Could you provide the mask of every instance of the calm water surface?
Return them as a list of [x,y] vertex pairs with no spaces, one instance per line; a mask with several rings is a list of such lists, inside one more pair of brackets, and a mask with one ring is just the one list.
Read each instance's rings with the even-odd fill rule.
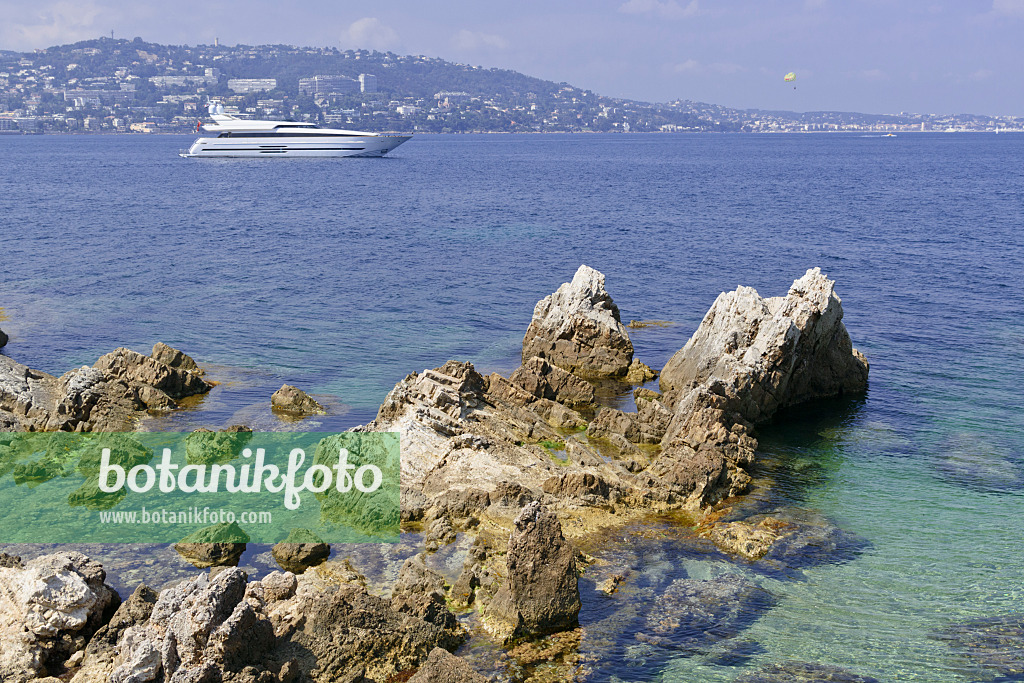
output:
[[[799,660],[840,665],[885,681],[986,681],[933,635],[952,622],[1024,611],[1024,293],[1024,136],[921,134],[888,139],[850,135],[417,136],[387,160],[188,161],[175,156],[190,137],[0,137],[0,302],[12,340],[5,353],[33,367],[59,374],[122,345],[144,351],[159,340],[188,351],[224,382],[194,410],[166,420],[174,428],[245,423],[264,428],[280,426],[265,408],[270,393],[285,381],[327,396],[333,412],[318,426],[334,430],[367,421],[393,384],[409,372],[464,358],[486,371],[512,369],[534,304],[585,263],[602,271],[624,319],[668,319],[676,324],[633,333],[638,358],[657,368],[686,341],[718,293],[745,283],[765,295],[781,295],[808,267],[819,266],[837,282],[851,336],[872,363],[869,395],[820,417],[781,419],[761,432],[766,475],[777,481],[773,502],[821,515],[867,540],[867,549],[850,562],[807,568],[797,577],[777,578],[719,560],[674,556],[671,544],[653,552],[647,567],[674,578],[746,572],[777,597],[777,604],[739,637],[751,646],[746,657],[638,656],[628,623],[609,644],[593,647],[595,676],[630,681],[726,681],[766,663]],[[597,634],[616,603],[587,598],[581,620]]]

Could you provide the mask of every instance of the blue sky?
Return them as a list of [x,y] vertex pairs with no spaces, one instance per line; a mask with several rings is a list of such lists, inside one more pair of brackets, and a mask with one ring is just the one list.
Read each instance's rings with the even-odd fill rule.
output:
[[[1024,116],[1024,0],[883,1],[879,0],[523,0],[514,4],[462,0],[440,3],[405,0],[307,0],[300,4],[266,0],[180,0],[160,4],[119,0],[0,0],[0,49],[26,50],[110,34],[165,43],[277,43],[389,50],[506,68],[591,89],[601,94],[656,102],[683,98],[746,108],[876,112],[974,113]],[[797,72],[796,89],[781,80],[787,71]]]

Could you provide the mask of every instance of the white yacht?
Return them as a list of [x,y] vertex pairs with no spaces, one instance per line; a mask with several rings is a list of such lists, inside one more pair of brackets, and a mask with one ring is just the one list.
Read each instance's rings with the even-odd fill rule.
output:
[[397,135],[336,129],[319,128],[314,124],[305,122],[275,121],[241,119],[224,113],[223,107],[218,101],[209,105],[209,114],[214,123],[203,123],[196,126],[209,134],[198,138],[187,151],[179,156],[190,158],[221,157],[380,157],[410,139],[412,135]]

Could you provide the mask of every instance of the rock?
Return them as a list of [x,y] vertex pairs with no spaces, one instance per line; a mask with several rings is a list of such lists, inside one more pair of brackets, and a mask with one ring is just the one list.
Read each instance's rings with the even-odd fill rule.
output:
[[221,523],[201,529],[186,537],[174,545],[174,549],[183,557],[197,567],[202,568],[217,566],[236,566],[249,541],[249,537],[235,522],[230,523]]
[[487,683],[488,679],[473,670],[471,666],[463,660],[440,648],[434,648],[415,674],[408,679],[408,683]]
[[247,593],[245,573],[236,568],[229,568],[210,578],[206,573],[161,592],[146,623],[130,626],[122,636],[109,680],[113,683],[156,680],[183,681],[221,680],[224,672],[240,672],[247,667],[261,661],[276,643],[273,625],[262,612],[261,605],[257,600],[243,600]]
[[578,624],[578,616],[581,606],[574,550],[563,537],[558,518],[536,501],[524,507],[514,523],[514,528],[508,542],[507,565],[507,582],[495,596],[488,610],[489,621],[488,627],[496,636],[506,640],[523,636],[546,634],[575,628]]
[[0,348],[3,348],[7,344],[9,340],[9,336],[0,329]]
[[967,665],[966,677],[970,680],[986,680],[1012,681],[1024,679],[1024,620],[1019,613],[977,619],[951,625],[936,633],[934,637],[949,646],[955,655]]
[[437,646],[453,651],[463,640],[435,625],[394,609],[383,599],[370,595],[363,589],[352,586],[343,586],[329,595],[311,594],[296,613],[305,615],[300,628],[287,636],[289,643],[304,649],[315,657],[315,668],[311,667],[313,680],[319,683],[365,679],[383,683],[398,673],[420,666]]
[[733,574],[726,574],[708,580],[688,579],[677,579],[659,596],[647,614],[644,629],[636,634],[636,639],[661,647],[693,653],[706,649],[717,641],[735,637],[773,606],[775,598],[747,578]]
[[589,407],[595,402],[595,391],[593,385],[558,367],[551,364],[539,357],[534,356],[527,360],[509,377],[509,381],[538,398],[548,399],[572,408]]
[[636,385],[645,383],[658,377],[658,373],[649,366],[636,359],[632,360],[623,379],[628,383]]
[[173,348],[161,342],[157,342],[153,348],[150,357],[159,362],[172,368],[176,368],[199,375],[206,374],[192,358],[181,351]]
[[445,582],[442,575],[426,567],[423,553],[406,560],[401,570],[392,591],[391,605],[393,609],[415,616],[439,627],[451,636],[453,640],[461,640],[465,638],[465,633],[455,616],[447,607],[445,596]]
[[607,482],[599,476],[589,472],[569,472],[552,477],[544,482],[543,488],[544,492],[558,497],[583,499],[592,504],[598,504],[609,499],[611,493],[611,489]]
[[740,521],[718,524],[700,533],[701,537],[707,538],[724,551],[737,554],[749,560],[757,560],[764,556],[770,549],[779,536],[780,525],[765,519],[756,524]]
[[868,365],[862,354],[854,350],[842,319],[842,306],[834,291],[834,284],[815,267],[794,283],[786,297],[764,299],[748,286],[720,295],[686,345],[669,360],[660,377],[664,403],[675,414],[662,440],[663,455],[651,472],[669,481],[677,491],[696,505],[707,505],[745,491],[751,479],[745,470],[753,461],[757,441],[750,435],[754,424],[771,418],[778,410],[815,399],[863,391],[867,384]]
[[867,385],[868,365],[863,355],[853,348],[848,332],[842,322],[843,313],[840,300],[834,293],[835,282],[826,278],[817,267],[794,282],[786,296],[764,299],[752,288],[744,287],[719,296],[688,343],[670,359],[661,373],[660,384],[663,390],[685,391],[718,380],[735,399],[739,413],[748,421],[758,422],[769,418],[780,409],[814,399],[865,391]]
[[755,672],[745,673],[734,679],[734,683],[879,683],[878,679],[829,665],[800,662],[785,662],[766,665]]
[[20,569],[24,567],[21,557],[9,555],[9,554],[0,552],[0,568],[13,568]]
[[273,410],[298,415],[324,415],[326,411],[323,406],[307,394],[294,386],[285,384],[271,396],[271,403]]
[[139,411],[145,409],[145,405],[139,398],[137,392],[122,381],[87,366],[70,372],[59,378],[31,369],[0,354],[0,414],[7,414],[7,421],[16,422],[18,431],[131,431]]
[[176,399],[207,392],[212,386],[202,379],[199,374],[183,368],[169,366],[164,363],[125,348],[121,347],[97,360],[93,367],[107,375],[117,377],[133,385],[147,385],[163,392],[173,399]]
[[106,577],[101,565],[76,552],[59,552],[31,560],[22,567],[12,560],[0,569],[0,680],[10,683],[18,683],[60,672],[64,662],[76,652],[85,649],[88,640],[114,612],[120,602],[116,592],[104,583]]
[[582,264],[571,281],[560,286],[556,292],[538,302],[524,339],[522,356],[524,364],[533,356],[540,357],[574,374],[587,378],[622,377],[627,373],[633,356],[633,347],[625,327],[621,322],[618,309],[605,289],[604,275]]
[[271,550],[272,555],[277,563],[285,570],[297,574],[303,573],[307,568],[318,565],[325,561],[330,556],[330,546],[323,541],[309,530],[297,528],[291,530],[285,540],[274,545]]

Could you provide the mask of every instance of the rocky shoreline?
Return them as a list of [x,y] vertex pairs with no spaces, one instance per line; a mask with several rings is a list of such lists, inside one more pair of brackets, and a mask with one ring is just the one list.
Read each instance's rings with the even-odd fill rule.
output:
[[[784,409],[867,390],[868,362],[851,344],[833,282],[815,268],[796,280],[784,297],[763,298],[746,286],[719,296],[687,344],[657,373],[639,360],[601,273],[582,265],[573,278],[538,303],[523,342],[522,365],[507,377],[456,360],[406,377],[387,395],[375,419],[353,431],[393,431],[402,435],[402,525],[420,544],[387,585],[375,585],[345,560],[329,560],[313,538],[276,546],[274,556],[285,569],[252,582],[238,568],[221,566],[158,592],[144,584],[122,603],[99,565],[79,553],[61,551],[28,562],[0,553],[0,681],[144,681],[476,681],[485,679],[452,653],[469,638],[487,640],[506,650],[519,681],[585,677],[588,669],[579,657],[582,573],[600,576],[592,588],[607,596],[626,589],[643,563],[604,563],[578,548],[600,547],[601,536],[663,514],[686,520],[695,541],[764,573],[846,559],[858,544],[833,526],[782,513],[736,516],[756,463],[756,428]],[[59,377],[34,371],[0,354],[0,431],[122,431],[135,429],[152,412],[174,410],[181,399],[211,389],[198,364],[181,352],[157,343],[149,357],[123,348]],[[747,578],[727,575],[710,579],[680,578],[658,585],[654,611],[636,620],[636,642],[660,652],[701,652],[724,645],[735,657],[734,637],[773,603],[770,595]],[[286,386],[274,398],[275,409],[313,415],[324,408],[294,387]],[[633,388],[635,413],[599,405],[594,383],[612,383],[621,392]],[[206,565],[237,564],[240,553],[208,545],[215,560]],[[443,555],[459,565],[440,572],[435,558]],[[789,671],[813,671],[818,664],[789,663]],[[769,670],[742,680],[777,680]],[[658,375],[660,392],[643,386]],[[871,680],[851,673],[835,680]]]

